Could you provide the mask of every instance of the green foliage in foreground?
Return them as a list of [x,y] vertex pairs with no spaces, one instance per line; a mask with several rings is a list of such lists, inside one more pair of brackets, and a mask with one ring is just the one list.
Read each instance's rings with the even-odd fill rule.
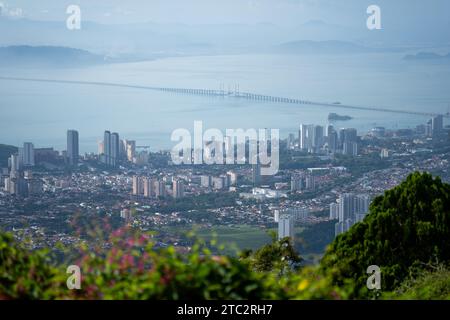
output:
[[441,265],[439,265],[431,271],[422,271],[416,278],[407,280],[398,288],[392,293],[386,294],[384,298],[402,299],[425,300],[437,299],[438,300],[450,300],[450,271]]
[[46,250],[41,250],[36,252],[30,253],[26,250],[15,243],[11,235],[0,233],[0,299],[10,298],[46,299],[51,297],[57,283],[53,282],[55,271],[52,267]]
[[[382,289],[381,298],[420,299],[448,299],[450,290],[450,273],[445,266],[449,260],[449,186],[429,175],[416,173],[410,176],[404,183],[376,199],[367,218],[332,243],[319,266],[296,269],[301,259],[294,251],[288,239],[276,241],[254,252],[243,252],[239,258],[213,255],[209,248],[215,244],[198,242],[187,252],[177,252],[174,247],[156,248],[150,235],[143,235],[129,229],[108,230],[94,239],[107,239],[108,247],[102,246],[103,240],[89,247],[80,246],[79,259],[56,264],[47,250],[36,250],[31,252],[21,244],[16,243],[10,235],[0,234],[0,299],[329,299],[370,298],[376,296],[366,290],[366,268],[373,264],[380,265],[382,272]],[[71,263],[80,266],[82,275],[81,290],[68,290],[66,269]],[[437,270],[429,271],[429,266],[434,266],[436,260],[439,266]]]
[[365,285],[367,278],[366,269],[373,264],[381,267],[382,277],[382,290],[392,290],[398,286],[406,279],[431,262],[449,263],[450,257],[450,185],[442,183],[440,179],[425,173],[413,173],[403,183],[375,199],[371,204],[370,213],[362,222],[355,225],[347,232],[337,237],[334,242],[330,245],[321,262],[321,272],[332,272],[333,282],[340,285],[343,279],[355,279],[355,290],[353,294],[357,297],[364,297],[368,294]]
[[[121,229],[114,232],[109,240],[111,248],[105,249],[100,246],[80,248],[80,259],[73,263],[61,264],[52,264],[47,250],[38,250],[31,252],[14,241],[11,235],[0,235],[0,299],[236,299],[346,299],[348,295],[345,290],[332,285],[329,277],[318,274],[316,268],[305,268],[300,273],[291,271],[289,266],[300,260],[287,239],[277,241],[253,254],[248,253],[239,258],[213,255],[208,248],[211,244],[197,242],[188,253],[177,252],[174,247],[156,248],[148,235],[137,234],[128,229]],[[81,290],[67,290],[66,282],[70,275],[65,272],[69,264],[74,264],[80,266],[82,276]],[[261,268],[265,271],[256,271]]]

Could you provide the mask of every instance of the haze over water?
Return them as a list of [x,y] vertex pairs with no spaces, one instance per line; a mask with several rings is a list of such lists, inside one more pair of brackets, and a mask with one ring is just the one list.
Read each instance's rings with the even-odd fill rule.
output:
[[[174,129],[185,128],[192,131],[194,120],[203,120],[205,128],[220,128],[223,132],[228,128],[280,128],[282,137],[286,137],[289,132],[297,134],[300,123],[327,124],[327,116],[331,112],[353,116],[354,120],[336,123],[336,127],[354,127],[361,131],[366,131],[375,126],[383,126],[389,128],[408,128],[427,122],[427,117],[314,106],[304,106],[214,97],[206,97],[124,88],[65,84],[26,82],[0,80],[1,142],[18,146],[25,141],[33,141],[37,147],[53,146],[60,150],[65,149],[65,133],[67,129],[77,129],[80,133],[80,152],[97,152],[97,143],[106,129],[119,132],[122,138],[137,140],[138,145],[149,145],[152,151],[171,148],[175,143],[170,141],[170,134]],[[237,84],[242,91],[324,102],[340,102],[344,104],[384,107],[412,111],[446,113],[450,102],[450,92],[447,87],[450,82],[450,64],[409,62],[402,59],[405,54],[366,54],[336,55],[234,55],[169,58],[144,62],[115,64],[73,69],[0,69],[2,76],[71,80],[109,82],[148,86],[219,89],[221,85],[234,89]]]

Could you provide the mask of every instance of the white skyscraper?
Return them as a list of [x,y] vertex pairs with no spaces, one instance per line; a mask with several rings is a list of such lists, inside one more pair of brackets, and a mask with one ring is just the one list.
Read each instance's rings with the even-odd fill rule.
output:
[[154,185],[155,187],[155,197],[159,198],[160,197],[165,197],[166,195],[166,189],[165,185],[163,181],[157,180]]
[[227,172],[227,174],[229,176],[230,184],[231,186],[235,186],[237,183],[238,178],[238,174],[236,172],[231,171]]
[[288,214],[281,214],[279,215],[278,228],[278,239],[280,240],[287,237],[291,238],[293,241],[295,232],[294,229],[294,218],[292,215]]
[[133,162],[134,159],[136,155],[136,141],[132,140],[126,140],[126,156],[128,161]]
[[286,214],[291,216],[294,220],[294,222],[297,221],[303,221],[306,219],[310,216],[310,212],[307,208],[297,207],[292,207],[282,210],[281,214]]
[[22,162],[24,166],[34,166],[35,164],[34,146],[33,144],[29,142],[25,142],[23,146],[21,157],[22,157]]
[[140,177],[137,176],[133,176],[132,185],[132,194],[136,196],[141,195],[141,181]]
[[181,180],[176,179],[176,180],[173,181],[173,197],[176,198],[180,198],[184,197],[184,182]]
[[339,221],[342,222],[352,218],[353,215],[355,211],[354,209],[355,207],[355,196],[352,194],[348,193],[340,196],[339,203]]
[[338,220],[339,218],[339,209],[340,207],[338,203],[331,203],[330,206],[330,219],[333,220]]
[[304,150],[308,150],[312,148],[313,144],[314,130],[314,125],[309,125],[301,124],[300,126],[299,135],[299,139],[300,149]]
[[357,195],[356,199],[356,203],[355,214],[366,214],[369,210],[371,199],[369,195],[365,195],[363,194],[361,195]]
[[349,230],[354,224],[359,222],[363,220],[365,216],[368,212],[371,199],[369,195],[362,194],[356,195],[350,193],[346,193],[341,195],[336,203],[330,205],[330,219],[335,219],[337,215],[339,222],[336,223],[335,234],[336,236],[340,234]]
[[277,223],[279,222],[280,212],[279,210],[274,210],[274,222]]
[[443,129],[443,115],[435,115],[431,120],[431,125],[432,135],[437,135],[441,133]]
[[104,134],[103,147],[103,151],[102,162],[106,164],[107,166],[111,166],[113,167],[117,166],[120,158],[120,138],[118,133],[112,133],[112,135],[110,131],[105,131]]
[[20,158],[18,154],[12,154],[9,159],[10,173],[11,177],[16,176],[18,175],[19,171],[23,170],[22,169],[22,167],[21,156]]
[[147,177],[143,179],[143,186],[144,192],[143,190],[144,197],[149,198],[153,197],[155,193],[154,186],[154,180],[150,178]]

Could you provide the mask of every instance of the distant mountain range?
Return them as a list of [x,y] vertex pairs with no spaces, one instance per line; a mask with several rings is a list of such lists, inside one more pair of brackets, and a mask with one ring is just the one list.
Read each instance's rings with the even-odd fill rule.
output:
[[249,24],[194,24],[143,22],[131,24],[102,24],[83,20],[81,30],[71,31],[66,28],[65,21],[38,21],[25,18],[19,19],[12,19],[0,16],[0,46],[12,46],[24,44],[34,46],[57,46],[83,49],[93,53],[121,59],[132,60],[154,59],[171,56],[259,53],[269,49],[292,53],[315,52],[370,52],[395,47],[421,50],[425,45],[449,43],[450,37],[446,32],[426,32],[426,37],[409,29],[389,29],[389,32],[372,32],[364,27],[334,24],[320,20],[312,20],[293,26],[280,26],[269,23]]
[[324,54],[347,53],[361,53],[369,51],[367,48],[349,42],[339,41],[315,41],[303,40],[301,41],[296,41],[292,42],[284,43],[280,45],[275,48],[276,51],[281,53],[304,54]]
[[449,53],[446,55],[441,55],[436,53],[430,52],[419,52],[419,53],[412,55],[406,55],[404,58],[404,60],[442,60],[449,61],[450,63],[450,53]]
[[393,51],[401,51],[401,49],[377,48],[369,47],[355,43],[351,42],[334,40],[326,41],[318,41],[303,40],[297,41],[284,43],[280,45],[273,47],[273,50],[278,53],[293,54],[348,54],[363,53]]
[[[114,57],[110,57],[98,54],[85,50],[62,46],[41,46],[16,45],[10,46],[0,47],[0,66],[45,67],[53,67],[64,68],[73,66],[75,67],[95,65],[108,63],[136,61],[159,58],[167,56],[166,54],[144,56],[123,54]],[[389,49],[382,49],[372,48],[350,42],[340,41],[312,41],[304,40],[300,41],[289,42],[276,46],[269,47],[261,50],[279,54],[348,54],[363,53],[385,51]],[[176,54],[171,56],[177,56]]]
[[0,47],[0,65],[15,66],[27,66],[64,67],[100,64],[107,62],[104,57],[99,55],[93,54],[87,51],[78,49],[64,47],[50,46],[10,46],[6,47]]

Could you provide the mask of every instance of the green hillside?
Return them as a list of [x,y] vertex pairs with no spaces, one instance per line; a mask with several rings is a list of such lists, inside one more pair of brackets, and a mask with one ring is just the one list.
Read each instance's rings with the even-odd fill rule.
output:
[[18,152],[18,148],[13,146],[8,145],[0,144],[0,167],[4,167],[7,166],[9,156],[10,157],[12,153],[13,154]]

